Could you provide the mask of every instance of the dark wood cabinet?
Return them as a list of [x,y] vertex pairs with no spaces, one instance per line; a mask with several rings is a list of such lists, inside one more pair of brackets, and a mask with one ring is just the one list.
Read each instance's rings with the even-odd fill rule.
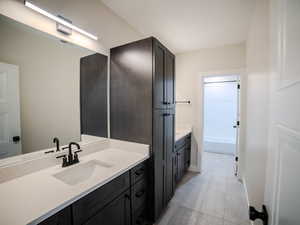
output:
[[99,188],[72,204],[73,217],[74,225],[81,225],[85,223],[88,219],[96,215],[100,211],[115,198],[121,194],[121,193],[126,191],[130,186],[130,179],[129,172],[126,172],[103,186]]
[[157,109],[162,109],[166,107],[167,103],[166,95],[166,91],[165,86],[166,88],[166,81],[165,83],[166,77],[165,73],[166,71],[165,57],[166,53],[164,46],[159,43],[160,42],[155,42],[154,45],[154,50],[155,48],[154,55],[154,66],[155,64],[154,71],[154,108]]
[[38,225],[142,225],[149,224],[148,216],[147,199],[149,195],[148,180],[148,162],[144,161],[130,170],[124,173],[106,184],[83,197],[64,209],[40,223]]
[[86,225],[131,225],[131,219],[130,198],[130,194],[129,190],[128,190],[107,205],[100,211],[90,219],[86,222],[82,224]]
[[81,119],[81,133],[91,135],[103,137],[107,137],[107,56],[102,55],[98,53],[81,58],[80,63],[80,97]]
[[177,155],[177,182],[181,180],[184,174],[185,170],[185,148],[181,148],[183,149],[178,150]]
[[175,91],[174,87],[175,77],[175,56],[165,47],[158,41],[154,41],[154,98],[154,109],[163,109],[170,108],[174,107],[175,99],[174,91]]
[[175,107],[175,57],[172,53],[167,50],[166,49],[165,61],[166,65],[165,76],[165,82],[166,96],[167,108],[174,107]]
[[173,172],[173,162],[172,158],[174,150],[174,134],[175,118],[175,114],[174,110],[167,110],[164,121],[164,143],[165,164],[165,170],[164,172],[165,176],[164,180],[165,180],[164,190],[165,188],[164,199],[164,205],[166,206],[173,196],[174,194]]
[[68,207],[64,209],[52,216],[40,223],[38,224],[41,225],[72,225],[71,211],[71,207]]
[[186,172],[190,165],[191,149],[191,134],[188,134],[175,142],[175,145],[173,157],[173,181],[174,183],[178,183],[182,178]]
[[149,165],[150,178],[148,187],[150,197],[149,208],[150,216],[154,222],[160,215],[173,195],[174,190],[173,173],[173,169],[174,131],[175,112],[174,108],[175,60],[175,56],[163,45],[155,38],[152,37],[110,49],[110,113],[111,117],[110,126],[112,138],[142,143],[150,145],[152,154]]

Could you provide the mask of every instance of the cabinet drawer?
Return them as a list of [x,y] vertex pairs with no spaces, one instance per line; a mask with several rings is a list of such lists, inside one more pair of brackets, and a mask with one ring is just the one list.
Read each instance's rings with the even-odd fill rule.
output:
[[72,225],[71,211],[71,207],[67,207],[56,214],[52,216],[37,225]]
[[74,225],[80,225],[96,214],[107,204],[115,198],[125,191],[130,187],[130,183],[129,172],[127,172],[114,179],[108,183],[79,200],[72,205],[73,213]]
[[177,151],[183,147],[189,145],[190,147],[191,143],[191,134],[189,134],[185,136],[175,142],[175,151]]
[[147,161],[146,161],[142,163],[133,168],[130,172],[131,176],[131,185],[132,185],[141,180],[142,179],[146,179],[147,173]]
[[175,151],[177,151],[183,147],[184,147],[186,143],[186,139],[184,137],[175,142]]
[[95,215],[87,221],[84,225],[130,225],[131,223],[130,208],[130,195],[129,190],[128,190],[107,205]]
[[141,208],[143,208],[146,206],[147,194],[147,183],[145,179],[143,179],[137,183],[133,186],[131,190],[132,208],[133,212]]
[[148,222],[148,221],[146,208],[142,208],[138,210],[133,214],[132,221],[132,225],[148,225],[153,224]]

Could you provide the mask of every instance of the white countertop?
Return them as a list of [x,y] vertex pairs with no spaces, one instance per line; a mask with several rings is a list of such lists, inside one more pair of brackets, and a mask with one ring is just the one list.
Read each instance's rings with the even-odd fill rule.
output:
[[178,140],[192,132],[192,129],[191,128],[187,128],[185,129],[176,129],[175,138],[175,142],[178,141]]
[[[53,166],[0,184],[0,225],[32,225],[37,224],[84,196],[122,174],[148,158],[149,158],[149,146],[127,142],[107,139],[103,145],[103,141],[98,145],[93,143],[94,152],[81,157],[79,155],[80,163],[69,167],[63,168],[59,165]],[[80,183],[73,186],[67,184],[59,180],[53,176],[59,172],[70,169],[91,160],[97,160],[112,165],[110,168],[98,167],[90,176]]]

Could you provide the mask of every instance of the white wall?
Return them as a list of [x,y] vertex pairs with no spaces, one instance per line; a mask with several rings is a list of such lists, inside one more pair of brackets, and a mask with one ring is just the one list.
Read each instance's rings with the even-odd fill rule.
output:
[[264,199],[265,174],[266,168],[268,141],[268,125],[269,119],[268,115],[269,109],[269,41],[268,31],[269,33],[268,18],[268,0],[256,0],[256,5],[253,16],[248,36],[247,45],[247,106],[246,143],[245,148],[246,152],[246,156],[244,180],[247,188],[250,205],[254,205],[257,209],[261,209]]
[[20,87],[21,119],[21,127],[22,149],[23,153],[26,153],[51,147],[53,147],[52,138],[56,136],[60,138],[61,144],[66,144],[72,141],[80,141],[80,102],[79,87],[80,65],[80,58],[87,55],[94,54],[94,52],[69,44],[63,44],[58,40],[35,30],[4,17],[0,15],[0,62],[17,65],[19,67]]
[[28,25],[57,37],[98,52],[104,54],[108,55],[108,49],[114,46],[142,38],[142,35],[131,27],[125,21],[115,14],[98,0],[91,0],[87,1],[77,0],[67,0],[61,1],[43,0],[43,3],[53,10],[53,14],[65,14],[69,15],[69,19],[73,20],[76,25],[98,36],[99,38],[97,42],[76,32],[69,36],[64,35],[56,31],[56,23],[53,21],[24,6],[24,0],[0,0],[0,13],[17,21]]
[[246,59],[245,44],[230,45],[217,48],[207,49],[202,49],[198,51],[180,54],[176,54],[176,100],[191,100],[191,105],[179,104],[176,107],[176,128],[188,127],[192,127],[193,131],[192,146],[192,169],[200,170],[201,166],[201,154],[197,153],[202,151],[201,147],[202,141],[202,128],[203,104],[202,100],[203,96],[202,83],[202,79],[204,75],[215,74],[221,75],[224,73],[233,74],[246,66]]

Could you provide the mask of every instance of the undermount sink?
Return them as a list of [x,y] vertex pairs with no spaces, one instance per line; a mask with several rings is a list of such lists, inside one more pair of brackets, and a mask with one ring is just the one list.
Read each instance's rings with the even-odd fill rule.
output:
[[112,167],[113,165],[97,160],[90,160],[90,161],[78,164],[61,172],[57,173],[53,175],[55,178],[69,185],[76,185],[87,180],[93,175],[96,170],[101,169],[108,169]]

